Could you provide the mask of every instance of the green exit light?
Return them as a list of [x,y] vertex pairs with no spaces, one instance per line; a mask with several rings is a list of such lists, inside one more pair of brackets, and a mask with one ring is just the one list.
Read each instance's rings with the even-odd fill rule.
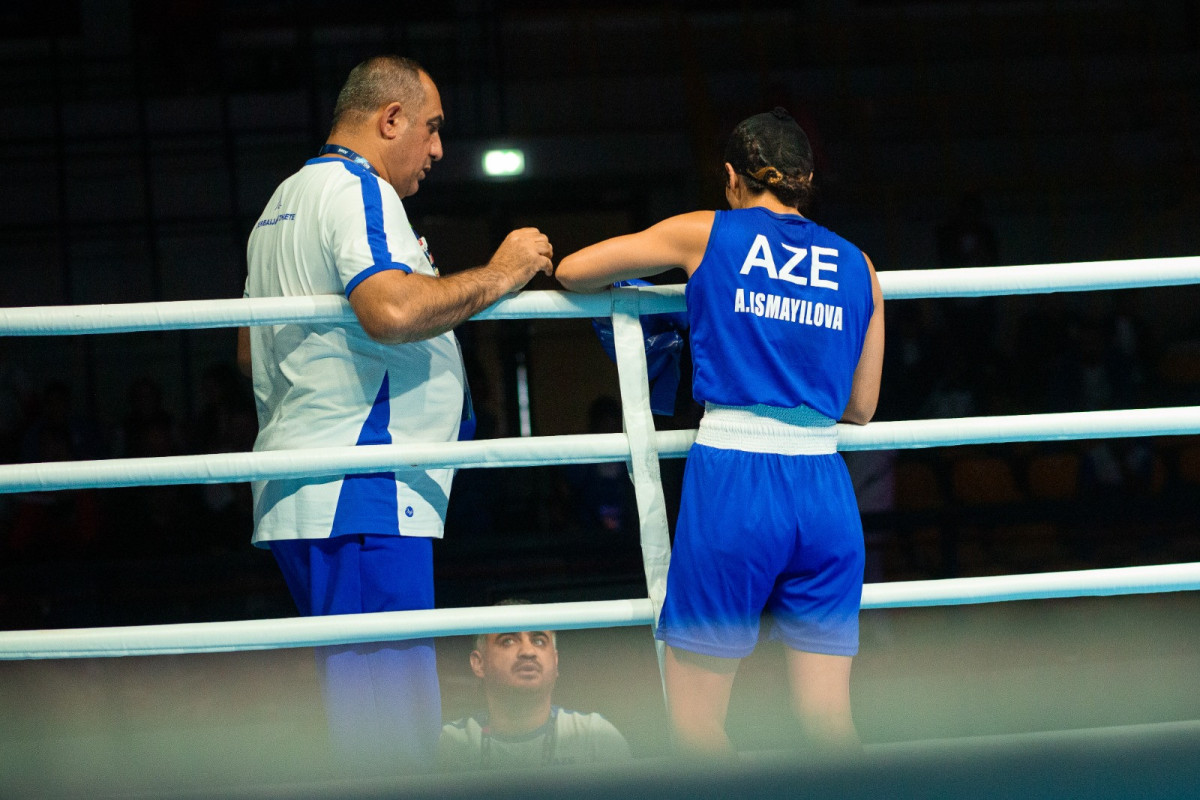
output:
[[525,164],[525,159],[523,151],[516,149],[499,149],[486,151],[483,157],[483,168],[486,175],[494,177],[503,177],[520,175],[524,172]]

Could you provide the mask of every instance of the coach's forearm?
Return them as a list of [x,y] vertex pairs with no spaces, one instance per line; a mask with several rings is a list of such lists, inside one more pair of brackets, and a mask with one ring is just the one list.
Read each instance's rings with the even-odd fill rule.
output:
[[521,228],[509,233],[486,265],[440,278],[395,270],[387,270],[368,277],[351,292],[350,303],[365,331],[375,340],[387,343],[404,343],[431,338],[452,329],[507,294],[521,288],[538,272],[551,274],[553,250],[546,236],[535,228]]
[[[527,281],[501,270],[486,266],[458,272],[441,279],[419,274],[380,273],[368,279],[351,294],[350,302],[366,333],[377,341],[392,344],[419,341],[437,336],[456,327],[509,293],[517,290]],[[366,286],[381,278],[383,286]],[[372,290],[359,297],[363,288]]]

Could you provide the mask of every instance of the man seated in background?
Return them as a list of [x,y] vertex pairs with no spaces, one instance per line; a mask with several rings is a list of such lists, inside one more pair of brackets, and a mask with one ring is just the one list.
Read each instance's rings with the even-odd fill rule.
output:
[[552,705],[551,698],[558,676],[558,655],[554,631],[535,630],[478,635],[470,659],[471,670],[481,680],[487,709],[445,725],[439,743],[439,765],[445,770],[463,770],[583,764],[631,759],[628,743],[614,726],[597,713],[574,712]]

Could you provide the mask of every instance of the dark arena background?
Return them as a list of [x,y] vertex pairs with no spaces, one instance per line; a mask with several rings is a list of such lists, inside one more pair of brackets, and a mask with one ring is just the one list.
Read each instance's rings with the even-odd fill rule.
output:
[[[0,7],[0,308],[242,297],[247,236],[271,192],[324,142],[336,93],[351,66],[378,52],[415,57],[438,83],[447,117],[444,158],[405,206],[444,274],[484,262],[510,228],[533,224],[548,234],[558,256],[682,211],[722,207],[721,151],[731,126],[752,113],[786,106],[814,143],[818,197],[810,216],[856,243],[885,271],[1200,256],[1200,6],[1186,0],[1069,0],[702,2],[312,2],[308,0],[48,0]],[[360,797],[505,796],[556,791],[587,797],[1192,797],[1200,783],[1200,596],[1180,593],[865,611],[851,690],[865,755],[849,763],[793,751],[780,647],[764,640],[738,673],[727,727],[743,758],[737,765],[679,765],[671,755],[653,639],[647,627],[561,632],[558,704],[600,711],[625,734],[638,759],[626,770],[544,770],[486,779],[412,774],[356,781],[331,762],[312,649],[172,656],[0,662],[0,796]],[[1200,434],[847,453],[866,527],[868,583],[1200,562]],[[1200,405],[1200,289],[1195,286],[889,302],[880,421]],[[270,554],[252,547],[248,484],[75,490],[0,496],[0,629],[26,630],[283,618],[297,613]],[[14,463],[248,451],[256,433],[252,390],[235,365],[235,333],[230,329],[0,339],[0,461]],[[438,607],[475,607],[518,596],[537,603],[646,597],[633,492],[623,464],[462,470],[455,480],[445,539],[434,547]],[[474,321],[459,328],[483,438],[621,431],[617,375],[586,319]],[[463,638],[438,640],[444,716],[456,719],[480,703]],[[655,417],[659,429],[694,429],[701,410],[691,399],[686,357],[674,415]],[[480,169],[482,153],[495,147],[524,151],[525,173],[498,179]],[[661,462],[669,518],[673,525],[684,460]],[[529,289],[560,288],[542,275]]]

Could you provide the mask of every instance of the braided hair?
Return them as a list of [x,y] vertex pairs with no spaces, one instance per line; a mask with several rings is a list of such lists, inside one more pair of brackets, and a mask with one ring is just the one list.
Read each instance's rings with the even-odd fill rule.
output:
[[777,107],[772,111],[755,115],[744,120],[734,129],[726,146],[725,159],[745,180],[747,188],[755,195],[768,190],[783,204],[804,212],[811,202],[814,192],[811,175],[813,171],[813,154],[807,135],[784,108]]

